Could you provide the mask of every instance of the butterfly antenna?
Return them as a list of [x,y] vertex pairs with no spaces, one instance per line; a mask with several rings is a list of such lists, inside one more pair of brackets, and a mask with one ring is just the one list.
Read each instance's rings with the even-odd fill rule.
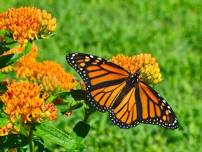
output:
[[139,74],[140,76],[140,71],[141,67],[138,67],[138,68],[135,73]]

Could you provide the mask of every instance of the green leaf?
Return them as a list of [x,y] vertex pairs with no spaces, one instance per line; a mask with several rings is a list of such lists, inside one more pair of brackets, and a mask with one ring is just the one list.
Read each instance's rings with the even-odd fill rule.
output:
[[72,96],[75,100],[86,100],[86,91],[84,90],[71,90],[71,92],[70,92]]
[[29,148],[25,147],[18,147],[17,150],[17,152],[27,152],[27,149]]
[[57,97],[56,95],[50,95],[46,101],[48,103],[49,103],[55,100]]
[[0,95],[4,94],[7,90],[6,84],[5,84],[1,82],[0,83]]
[[7,30],[0,30],[0,37],[4,38],[3,39],[2,43],[4,46],[9,45],[17,42],[13,40],[13,37],[11,31]]
[[71,92],[61,92],[57,93],[54,95],[63,99],[68,98],[73,98],[71,96]]
[[61,105],[57,105],[57,109],[62,113],[64,114],[64,113],[68,111],[72,111],[82,107],[83,106],[83,102],[72,102],[70,103],[69,103]]
[[58,129],[53,126],[44,123],[42,124],[41,124],[36,127],[36,131],[34,132],[34,136],[35,135],[43,139],[45,143],[54,144],[60,145],[61,146],[68,150],[78,149],[80,147],[79,145],[81,141],[82,140],[78,140],[77,137],[72,138],[66,133]]
[[17,120],[13,123],[14,125],[15,126],[19,129],[21,134],[26,136],[27,134],[27,127],[19,120]]
[[34,137],[33,140],[35,147],[37,147],[37,151],[42,152],[50,152],[45,145],[44,141],[40,138],[36,137]]
[[0,69],[9,65],[9,61],[10,62],[12,57],[13,57],[14,54],[8,54],[10,55],[1,56],[0,59]]
[[0,100],[0,118],[6,118],[7,120],[8,116],[5,112],[3,112],[2,106],[3,108],[3,104]]
[[6,36],[10,34],[10,31],[8,30],[2,30],[1,28],[0,32],[0,36]]
[[[6,78],[11,80],[14,79],[16,80],[17,79],[16,74],[16,72],[15,71],[12,71],[4,73]],[[4,80],[4,79],[3,78],[3,80]]]
[[3,81],[6,77],[6,75],[0,72],[0,81]]
[[4,115],[3,110],[3,103],[0,99],[0,117],[4,117],[2,115],[2,112]]
[[12,148],[21,147],[27,145],[29,140],[28,139],[26,136],[19,134],[10,134],[6,136],[0,136],[0,147],[3,148]]
[[1,55],[5,52],[9,50],[11,49],[9,47],[3,46],[3,45],[0,41],[0,55]]
[[86,123],[83,121],[79,121],[75,126],[73,129],[74,131],[77,135],[78,136],[83,137],[81,138],[85,138],[89,132],[90,128],[90,125]]
[[13,58],[7,63],[9,64],[13,64],[14,63],[22,57],[29,53],[29,51],[30,51],[32,47],[32,43],[31,42],[27,42],[25,46],[23,51],[22,52],[22,53],[15,54]]
[[57,97],[60,97],[64,99],[67,98],[73,98],[73,99],[78,101],[79,100],[85,100],[86,98],[86,91],[84,90],[72,90],[69,92],[62,92],[55,94]]
[[6,126],[8,124],[9,120],[6,118],[0,118],[0,127]]

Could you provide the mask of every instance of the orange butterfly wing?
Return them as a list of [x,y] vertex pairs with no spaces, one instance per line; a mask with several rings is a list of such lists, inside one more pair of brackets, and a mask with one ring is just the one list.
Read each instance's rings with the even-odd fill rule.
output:
[[110,110],[110,116],[113,124],[115,124],[122,128],[128,128],[136,126],[139,122],[138,116],[139,118],[138,111],[139,110],[137,104],[138,104],[135,96],[136,88],[130,88],[125,94],[121,99],[122,100],[118,102],[120,103],[118,104]]
[[129,91],[127,91],[117,106],[112,109],[111,108],[111,112],[110,116],[112,120],[112,122],[122,128],[128,128],[133,127],[140,123],[143,123],[157,125],[162,126],[166,128],[169,128],[174,129],[178,127],[178,124],[177,119],[173,111],[166,101],[152,88],[146,84],[142,82],[138,82],[136,87],[131,88]]
[[95,56],[90,55],[81,53],[75,53],[73,54],[69,54],[66,58],[67,60],[81,76],[85,83],[87,92],[87,97],[88,101],[90,101],[91,105],[98,110],[103,112],[107,110],[114,102],[124,87],[129,76],[129,73],[125,70],[116,65],[101,58],[99,58]]

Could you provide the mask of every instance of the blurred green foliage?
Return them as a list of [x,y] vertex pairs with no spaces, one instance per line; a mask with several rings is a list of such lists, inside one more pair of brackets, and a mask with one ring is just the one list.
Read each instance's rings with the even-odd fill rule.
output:
[[[158,0],[154,1],[144,0],[140,1],[129,0],[123,1],[109,0],[58,0],[60,1],[50,0],[43,1],[35,0],[11,0],[7,1],[0,1],[0,12],[6,11],[9,8],[23,6],[34,6],[50,11],[57,19],[57,30],[55,35],[49,39],[37,42],[40,49],[40,60],[50,59],[64,65],[67,70],[74,72],[67,64],[65,60],[65,56],[67,52],[86,52],[106,58],[110,58],[119,53],[130,55],[146,52],[151,53],[159,62],[164,81],[155,87],[168,102],[172,107],[176,114],[182,127],[174,131],[151,125],[140,125],[134,128],[124,130],[112,125],[108,118],[108,114],[96,113],[89,118],[89,123],[91,127],[90,133],[85,139],[85,151],[144,151],[149,152],[188,151],[202,151],[201,142],[202,144],[202,102],[201,83],[202,35],[202,4],[201,0],[172,0],[164,1]],[[83,109],[73,112],[71,117],[59,116],[62,117],[53,124],[68,132],[76,123],[83,119]],[[63,149],[50,144],[54,151],[63,151]]]

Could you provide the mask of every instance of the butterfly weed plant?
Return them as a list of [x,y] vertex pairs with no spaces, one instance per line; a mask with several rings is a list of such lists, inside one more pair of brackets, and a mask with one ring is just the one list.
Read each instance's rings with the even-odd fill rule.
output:
[[[53,61],[37,61],[38,49],[34,41],[39,40],[43,41],[52,36],[56,28],[56,20],[49,12],[33,7],[21,7],[19,8],[13,8],[0,14],[0,149],[4,151],[10,150],[23,151],[50,151],[47,143],[55,144],[62,147],[66,150],[82,150],[84,147],[83,142],[84,138],[88,133],[90,129],[90,125],[88,123],[88,117],[96,111],[89,105],[85,93],[87,88],[83,82],[75,79],[73,75],[67,72],[58,64]],[[119,55],[112,57],[111,62],[120,66],[132,73],[139,71],[142,80],[149,84],[155,85],[161,81],[161,75],[158,63],[156,61],[150,54],[141,54],[130,57],[123,55]],[[84,108],[84,114],[83,118],[78,118],[78,122],[68,133],[57,128],[48,122],[60,119],[61,114],[67,116],[74,115],[73,111],[79,108]]]
[[[6,151],[11,149],[14,150],[21,151],[25,150],[34,151],[48,150],[45,144],[47,139],[54,141],[57,144],[69,149],[74,146],[74,149],[78,148],[76,141],[80,141],[73,139],[66,133],[52,126],[47,126],[49,121],[54,121],[57,117],[57,113],[60,112],[57,107],[58,103],[57,102],[59,96],[55,95],[56,93],[64,91],[70,91],[71,89],[75,89],[76,83],[75,78],[64,70],[60,65],[52,61],[48,61],[38,62],[37,59],[38,49],[34,42],[36,40],[41,40],[47,38],[54,33],[56,26],[56,19],[51,14],[44,10],[42,10],[32,7],[22,7],[18,8],[14,8],[0,14],[0,94],[0,149]],[[66,105],[67,111],[71,106],[65,103],[61,103]],[[65,143],[69,143],[67,148]]]

